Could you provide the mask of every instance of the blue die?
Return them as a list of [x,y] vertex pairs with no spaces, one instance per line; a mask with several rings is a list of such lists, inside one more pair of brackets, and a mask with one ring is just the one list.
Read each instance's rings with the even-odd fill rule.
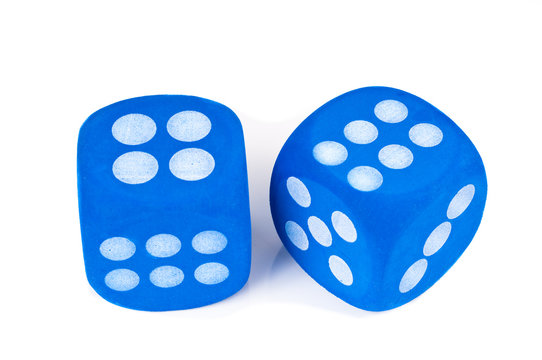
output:
[[349,92],[332,100],[314,112],[297,128],[284,145],[275,164],[271,181],[270,198],[274,224],[285,247],[305,271],[326,289],[353,306],[372,311],[392,309],[411,301],[432,286],[457,260],[472,240],[481,221],[487,193],[486,175],[482,161],[475,147],[461,129],[440,111],[420,98],[396,89],[380,87],[368,87]]
[[158,311],[193,308],[217,302],[237,292],[247,281],[250,269],[251,239],[246,158],[241,124],[235,114],[225,106],[203,98],[175,95],[159,95],[131,99],[112,104],[91,115],[80,130],[78,148],[78,183],[80,216],[85,265],[88,280],[97,293],[110,302],[132,309]]

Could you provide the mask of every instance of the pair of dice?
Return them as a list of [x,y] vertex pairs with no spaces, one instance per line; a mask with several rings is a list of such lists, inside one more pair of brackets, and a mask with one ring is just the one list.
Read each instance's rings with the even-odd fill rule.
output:
[[[483,163],[477,151],[466,135],[445,115],[427,102],[406,92],[391,88],[371,87],[348,92],[332,100],[313,113],[294,131],[281,150],[274,167],[270,189],[271,210],[277,232],[285,247],[305,271],[327,290],[353,306],[374,311],[391,309],[407,303],[428,289],[450,268],[470,243],[481,221],[487,193],[487,184]],[[251,238],[246,159],[241,123],[231,109],[212,101],[191,96],[161,95],[142,97],[119,102],[94,112],[81,128],[78,147],[78,183],[81,226],[86,273],[91,286],[107,301],[132,309],[159,311],[194,308],[219,301],[237,292],[247,281],[250,272]]]

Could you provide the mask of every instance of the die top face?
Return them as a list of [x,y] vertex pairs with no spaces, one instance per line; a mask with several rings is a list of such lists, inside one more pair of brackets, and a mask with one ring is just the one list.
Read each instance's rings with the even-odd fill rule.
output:
[[136,197],[143,201],[158,197],[167,202],[175,203],[182,201],[189,206],[194,192],[200,192],[210,199],[228,190],[230,183],[239,172],[246,172],[246,167],[242,129],[239,121],[233,112],[224,106],[209,100],[189,96],[171,95],[159,95],[130,99],[113,104],[96,112],[86,121],[81,130],[79,140],[79,171],[89,182],[100,183],[117,193]]
[[413,95],[400,90],[382,87],[370,87],[351,91],[330,101],[311,114],[294,132],[285,145],[282,152],[289,154],[291,167],[297,161],[306,164],[308,172],[326,173],[337,181],[337,186],[343,185],[355,190],[352,195],[362,198],[368,195],[406,194],[426,189],[445,176],[454,176],[449,170],[462,162],[477,161],[481,160],[474,146],[460,128],[444,114],[432,105]]
[[86,273],[90,284],[106,300],[127,308],[155,311],[184,309],[202,306],[222,300],[239,290],[247,281],[250,268],[250,219],[246,162],[242,129],[239,120],[233,112],[223,105],[201,98],[177,95],[157,95],[126,100],[103,108],[90,116],[81,129],[78,147],[78,181],[80,217]]

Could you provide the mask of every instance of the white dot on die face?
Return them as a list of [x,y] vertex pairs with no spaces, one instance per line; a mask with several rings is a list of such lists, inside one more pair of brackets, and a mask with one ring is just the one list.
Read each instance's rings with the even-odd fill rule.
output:
[[290,195],[297,204],[305,208],[310,206],[311,202],[311,197],[309,191],[305,185],[302,181],[295,177],[289,177],[287,180],[287,188]]
[[430,124],[426,123],[422,123],[414,126],[410,129],[409,133],[409,137],[413,143],[419,146],[424,147],[433,147],[441,143],[443,138],[443,134],[441,130],[437,126]]
[[127,269],[117,269],[108,273],[105,277],[105,284],[113,290],[120,291],[127,291],[132,289],[136,287],[139,283],[139,276],[134,271]]
[[129,114],[124,116],[123,116],[116,120],[112,127],[112,133],[115,139],[121,143],[127,145],[139,145],[149,141],[153,138],[156,132],[156,123],[149,117],[142,114]]
[[164,288],[168,288],[173,287],[179,285],[183,281],[184,277],[184,273],[179,268],[172,266],[163,266],[155,268],[150,274],[149,278],[152,284],[158,287]]
[[122,182],[129,184],[142,184],[154,178],[158,171],[158,162],[153,156],[145,152],[133,151],[124,154],[118,157],[113,164],[112,170],[115,177]]
[[353,223],[348,216],[343,213],[339,211],[333,212],[331,217],[333,226],[338,235],[343,239],[348,242],[355,242],[357,238],[357,232],[355,227]]
[[172,137],[180,141],[188,142],[192,142],[200,140],[208,135],[211,129],[211,122],[207,116],[200,112],[194,111],[182,111],[172,116],[167,123],[167,131]]
[[417,285],[424,275],[426,271],[428,263],[426,259],[420,259],[408,268],[400,281],[399,290],[401,293],[405,293],[413,289]]
[[226,247],[227,243],[227,238],[221,233],[217,231],[203,231],[198,234],[193,238],[192,243],[192,247],[198,252],[204,254],[215,254],[221,251]]
[[146,244],[146,248],[147,252],[153,256],[163,258],[172,256],[176,254],[180,251],[181,247],[181,241],[176,237],[172,235],[168,234],[159,234],[152,237],[148,240]]
[[316,145],[313,149],[313,155],[315,159],[319,162],[324,165],[333,166],[339,165],[345,161],[348,155],[347,149],[341,144],[333,141],[325,141]]
[[309,230],[311,234],[317,242],[324,246],[329,247],[332,242],[332,236],[328,228],[324,222],[319,218],[314,216],[310,216],[308,220],[308,224]]
[[402,103],[398,101],[394,100],[385,100],[380,102],[375,106],[374,111],[375,115],[382,121],[389,123],[397,123],[402,121],[406,118],[408,114],[408,110],[406,106]]
[[228,268],[224,265],[219,263],[214,262],[210,262],[201,265],[195,270],[194,275],[197,281],[203,284],[210,285],[218,284],[222,282],[229,276],[229,272]]
[[444,222],[435,228],[429,236],[426,241],[423,250],[423,254],[426,256],[430,256],[436,253],[444,244],[447,240],[451,232],[452,226],[450,222]]
[[413,155],[411,151],[407,148],[400,145],[393,144],[384,147],[379,151],[378,157],[381,163],[387,167],[393,169],[403,169],[411,165],[413,161]]
[[348,286],[352,285],[353,281],[353,275],[350,268],[344,260],[337,256],[331,255],[328,262],[330,269],[332,273],[337,279],[340,282],[344,285]]
[[344,134],[347,139],[352,142],[358,144],[368,144],[374,141],[378,136],[378,129],[371,122],[360,120],[356,120],[358,121],[353,121],[346,125],[344,129]]
[[121,237],[114,237],[106,240],[102,242],[99,249],[101,254],[106,258],[113,261],[120,261],[125,260],[131,257],[135,253],[136,249],[135,244],[131,241],[125,238]]
[[454,197],[450,203],[447,212],[447,217],[450,219],[454,219],[458,217],[467,209],[471,202],[473,198],[475,193],[475,189],[474,185],[470,184],[461,189]]
[[210,175],[214,169],[215,163],[213,156],[204,150],[196,148],[187,148],[180,151],[173,155],[169,164],[170,170],[177,178],[188,181],[195,181],[203,179]]
[[383,178],[380,172],[376,169],[372,167],[366,166],[360,166],[352,169],[347,175],[347,179],[350,185],[357,190],[366,192],[373,191],[377,189],[381,186],[383,182]]
[[307,250],[309,245],[307,236],[303,229],[296,223],[292,221],[287,221],[285,225],[285,230],[286,234],[290,240],[295,246],[301,250]]

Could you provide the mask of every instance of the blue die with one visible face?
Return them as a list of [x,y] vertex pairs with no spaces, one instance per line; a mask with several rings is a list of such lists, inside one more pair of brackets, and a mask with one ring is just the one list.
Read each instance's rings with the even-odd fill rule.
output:
[[193,308],[217,302],[237,292],[249,277],[251,245],[247,171],[242,128],[238,118],[230,109],[218,103],[197,97],[174,95],[159,95],[131,99],[112,104],[91,115],[81,128],[78,146],[78,181],[80,216],[86,272],[91,286],[108,301],[127,308],[155,311]]
[[475,147],[457,125],[432,105],[413,95],[396,89],[381,87],[370,87],[351,91],[332,100],[313,113],[297,128],[284,145],[276,161],[271,181],[270,197],[272,214],[277,231],[285,247],[306,272],[325,288],[343,300],[359,308],[375,311],[391,309],[411,301],[432,286],[457,260],[472,240],[481,221],[487,193],[486,175],[482,161]]

